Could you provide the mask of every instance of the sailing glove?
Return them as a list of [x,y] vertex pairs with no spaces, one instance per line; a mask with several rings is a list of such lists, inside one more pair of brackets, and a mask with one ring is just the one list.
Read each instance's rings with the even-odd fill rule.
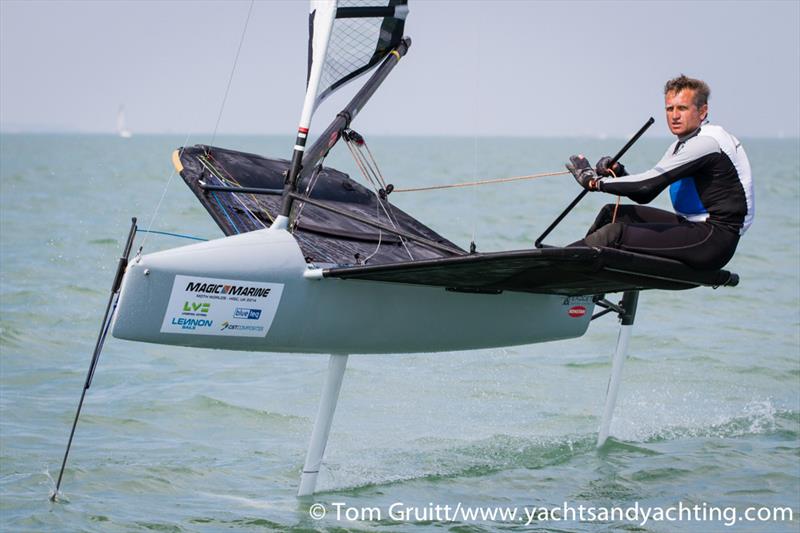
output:
[[612,170],[614,176],[619,177],[628,175],[628,174],[625,168],[621,163],[617,162],[610,166],[612,159],[610,156],[603,156],[597,163],[595,168],[597,175],[605,177],[612,176]]
[[597,190],[597,175],[586,158],[582,155],[574,155],[570,157],[570,163],[566,163],[566,168],[570,171],[578,183],[584,188],[591,191]]

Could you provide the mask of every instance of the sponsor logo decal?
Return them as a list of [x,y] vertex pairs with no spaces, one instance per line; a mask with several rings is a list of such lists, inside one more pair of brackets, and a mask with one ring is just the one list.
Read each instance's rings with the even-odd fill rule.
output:
[[588,305],[592,302],[593,296],[567,296],[562,300],[562,305],[567,306],[567,305],[571,306],[578,305]]
[[583,317],[586,313],[586,308],[583,306],[572,306],[568,311],[568,315],[573,318],[578,318]]
[[261,315],[261,309],[240,308],[236,308],[234,314],[234,318],[243,319],[258,320]]
[[205,316],[209,313],[210,307],[210,303],[195,302],[185,301],[182,310],[181,315],[198,316]]
[[163,318],[160,332],[199,335],[251,337],[265,337],[269,331],[278,310],[283,290],[283,284],[268,282],[194,276],[185,276],[179,274],[175,276]]
[[212,320],[204,319],[197,319],[178,317],[172,317],[172,325],[177,326],[185,330],[194,330],[198,328],[206,327],[210,327],[214,324]]
[[211,294],[219,294],[239,296],[266,297],[272,289],[263,287],[255,287],[244,285],[233,285],[196,282],[189,282],[184,291],[189,292]]
[[260,332],[264,330],[263,326],[248,325],[232,324],[227,321],[222,323],[222,327],[220,331],[229,330],[239,331]]

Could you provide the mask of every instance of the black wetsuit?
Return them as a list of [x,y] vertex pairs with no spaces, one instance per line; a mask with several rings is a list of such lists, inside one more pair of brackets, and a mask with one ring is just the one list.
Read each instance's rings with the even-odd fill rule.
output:
[[598,189],[604,192],[625,196],[641,204],[648,203],[669,185],[675,213],[645,206],[621,205],[615,223],[611,224],[614,205],[605,205],[585,239],[576,244],[611,247],[679,260],[694,268],[706,270],[722,268],[734,254],[739,238],[751,224],[754,213],[754,197],[749,163],[741,143],[719,126],[705,124],[693,133],[675,141],[655,167],[643,173],[616,178],[604,178],[598,181]]

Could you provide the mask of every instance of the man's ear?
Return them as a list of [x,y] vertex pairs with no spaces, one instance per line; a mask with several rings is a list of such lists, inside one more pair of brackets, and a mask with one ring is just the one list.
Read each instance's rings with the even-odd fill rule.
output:
[[702,116],[703,121],[707,120],[708,114],[708,104],[705,104],[700,108],[700,112]]

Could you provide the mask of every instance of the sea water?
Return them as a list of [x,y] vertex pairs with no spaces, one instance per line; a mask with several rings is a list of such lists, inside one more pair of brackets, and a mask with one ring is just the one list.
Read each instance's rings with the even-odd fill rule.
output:
[[[115,269],[132,216],[139,216],[139,227],[209,238],[220,237],[220,231],[178,176],[171,175],[170,152],[188,140],[177,136],[2,135],[0,155],[0,529],[7,531],[225,531],[333,529],[368,531],[798,531],[800,524],[800,150],[797,140],[745,139],[756,185],[756,219],[728,268],[742,276],[738,288],[642,293],[609,443],[598,451],[594,444],[619,325],[611,314],[594,322],[583,338],[555,343],[439,354],[351,356],[315,496],[298,500],[295,495],[327,365],[325,356],[218,351],[159,346],[108,339],[82,412],[58,501],[50,500]],[[570,154],[582,151],[592,159],[615,152],[623,140],[464,137],[396,138],[367,139],[386,179],[399,188],[559,171]],[[569,175],[499,185],[391,195],[396,204],[466,249],[473,239],[479,251],[527,248],[580,190]],[[563,245],[581,237],[608,195],[590,194],[547,241]],[[280,137],[217,137],[216,145],[285,158],[292,139]],[[624,158],[630,170],[643,170],[660,157],[669,140],[645,137]],[[669,511],[680,520],[597,515],[613,507]],[[150,252],[193,242],[163,235],[141,234],[136,242]],[[358,176],[346,150],[337,148],[326,163]],[[595,517],[563,515],[581,507],[595,509]],[[486,514],[516,508],[517,517]],[[527,518],[533,509],[559,509]],[[669,206],[665,193],[655,205]],[[696,513],[676,515],[682,506]],[[210,141],[196,136],[188,144]]]

